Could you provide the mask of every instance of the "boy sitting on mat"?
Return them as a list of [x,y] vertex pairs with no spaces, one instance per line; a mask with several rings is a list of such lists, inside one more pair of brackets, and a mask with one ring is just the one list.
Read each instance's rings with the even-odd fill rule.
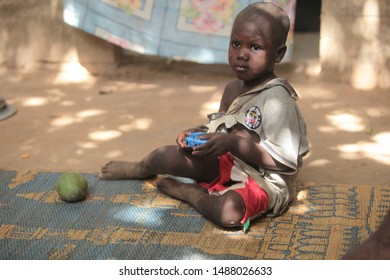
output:
[[[276,77],[274,70],[275,64],[281,62],[286,52],[286,40],[290,26],[290,21],[285,11],[275,4],[262,2],[249,5],[237,15],[233,24],[228,55],[230,65],[237,79],[229,82],[225,88],[218,113],[211,114],[209,125],[186,130],[177,136],[177,145],[159,147],[139,162],[112,161],[103,166],[99,175],[102,180],[136,179],[146,179],[161,174],[192,178],[194,183],[185,183],[168,176],[157,178],[156,185],[161,191],[172,197],[189,203],[206,218],[223,227],[233,227],[244,226],[244,231],[248,228],[249,222],[265,213],[274,216],[282,214],[295,195],[293,183],[302,165],[302,159],[309,151],[305,124],[296,103],[298,96],[286,80]],[[188,147],[185,141],[190,132],[203,131],[208,133],[198,138],[208,141],[193,148]]]

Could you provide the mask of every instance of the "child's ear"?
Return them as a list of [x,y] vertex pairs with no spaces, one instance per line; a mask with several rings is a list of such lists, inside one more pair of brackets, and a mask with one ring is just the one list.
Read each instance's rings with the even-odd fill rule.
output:
[[275,59],[275,63],[280,63],[282,60],[287,50],[287,46],[285,45],[279,47],[277,52],[276,55]]

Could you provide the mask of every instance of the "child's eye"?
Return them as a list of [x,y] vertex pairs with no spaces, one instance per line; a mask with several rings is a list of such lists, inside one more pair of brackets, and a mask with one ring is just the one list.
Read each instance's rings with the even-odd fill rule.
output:
[[239,48],[240,47],[240,43],[237,41],[232,41],[231,45],[235,48]]
[[261,50],[261,47],[258,45],[253,45],[252,48],[252,50],[256,52]]

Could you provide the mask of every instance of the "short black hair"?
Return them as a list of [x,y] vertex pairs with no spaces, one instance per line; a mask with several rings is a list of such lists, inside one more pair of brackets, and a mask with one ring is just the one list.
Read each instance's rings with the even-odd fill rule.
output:
[[254,20],[260,17],[266,18],[269,22],[273,30],[274,38],[272,39],[274,43],[278,46],[285,45],[290,27],[290,20],[286,12],[279,6],[273,3],[267,2],[257,2],[251,4],[247,6],[236,16],[236,20],[238,19],[242,19],[246,21]]

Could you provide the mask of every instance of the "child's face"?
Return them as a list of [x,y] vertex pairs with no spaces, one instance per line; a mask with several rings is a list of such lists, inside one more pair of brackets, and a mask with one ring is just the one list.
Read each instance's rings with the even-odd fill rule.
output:
[[274,66],[276,62],[277,48],[272,41],[272,29],[268,21],[260,17],[254,21],[250,21],[240,18],[234,24],[232,30],[228,55],[229,63],[237,78],[246,82],[252,82],[260,79],[268,74],[273,72]]

